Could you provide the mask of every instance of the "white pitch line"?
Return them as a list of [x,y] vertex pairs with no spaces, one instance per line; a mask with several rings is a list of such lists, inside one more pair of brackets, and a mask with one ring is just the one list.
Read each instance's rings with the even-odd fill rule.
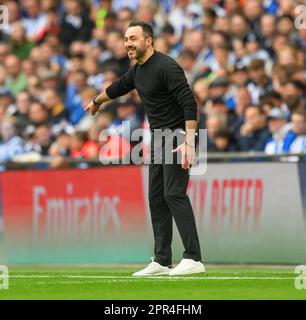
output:
[[90,279],[113,280],[127,281],[138,280],[180,280],[184,281],[189,280],[294,280],[294,277],[251,277],[229,276],[205,276],[201,277],[195,276],[152,276],[141,277],[123,276],[98,276],[76,275],[60,275],[56,276],[50,275],[9,275],[9,278],[33,278],[44,279],[42,278],[59,279],[70,279],[68,278],[77,279]]

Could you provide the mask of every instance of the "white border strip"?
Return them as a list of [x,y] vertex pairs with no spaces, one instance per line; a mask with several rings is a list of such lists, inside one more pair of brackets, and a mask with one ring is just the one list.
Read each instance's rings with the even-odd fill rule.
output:
[[278,276],[272,277],[257,277],[223,276],[148,276],[144,277],[122,276],[98,276],[76,275],[9,275],[9,278],[23,278],[28,279],[33,278],[42,279],[90,279],[113,280],[139,280],[172,280],[294,280],[296,277],[282,277]]

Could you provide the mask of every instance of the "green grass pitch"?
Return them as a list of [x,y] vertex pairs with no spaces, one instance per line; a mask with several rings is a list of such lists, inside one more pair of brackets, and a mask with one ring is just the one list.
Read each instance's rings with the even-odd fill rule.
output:
[[0,289],[0,299],[101,299],[114,300],[129,299],[133,300],[142,299],[194,299],[198,300],[217,299],[306,299],[306,289],[295,289],[295,279],[294,266],[224,266],[208,265],[206,273],[198,275],[175,277],[164,276],[144,278],[132,278],[131,274],[143,266],[137,265],[79,266],[9,266],[9,289]]

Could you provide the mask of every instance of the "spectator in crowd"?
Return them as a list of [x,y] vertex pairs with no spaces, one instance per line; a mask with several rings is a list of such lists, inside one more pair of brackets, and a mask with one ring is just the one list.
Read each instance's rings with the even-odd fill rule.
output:
[[68,83],[66,91],[66,95],[64,103],[65,103],[65,107],[69,113],[69,121],[74,125],[78,124],[85,114],[83,110],[82,100],[81,96],[81,92],[87,87],[87,76],[86,72],[82,69],[77,69],[71,77],[71,79]]
[[294,20],[292,16],[287,14],[285,15],[280,16],[277,22],[276,27],[277,31],[289,37],[289,38],[294,37],[296,32],[294,28]]
[[27,79],[26,75],[22,72],[21,67],[21,62],[19,58],[15,55],[11,54],[6,57],[4,64],[6,70],[7,76],[5,82],[5,87],[10,90],[13,95],[15,95],[19,92],[24,90],[27,86]]
[[194,76],[194,72],[196,60],[195,61],[196,55],[191,50],[185,49],[178,54],[177,60],[181,67],[184,69],[186,77],[189,82],[191,82],[192,77]]
[[71,140],[73,132],[69,132],[69,130],[61,130],[57,135],[54,142],[51,144],[49,152],[50,156],[54,157],[63,156],[61,157],[66,157],[70,156]]
[[235,107],[235,102],[233,93],[231,90],[230,83],[228,77],[224,76],[226,77],[218,77],[216,78],[210,83],[209,88],[209,93],[211,97],[221,97],[224,101],[228,108],[228,109],[232,111]]
[[99,154],[100,146],[100,132],[101,130],[98,124],[94,123],[93,123],[89,129],[87,137],[87,140],[84,146],[83,147],[83,152],[86,158],[97,158]]
[[158,9],[158,4],[153,1],[139,1],[138,7],[135,13],[135,19],[139,21],[143,21],[151,25],[155,34],[157,34],[160,32],[161,28],[158,17],[157,13]]
[[286,67],[295,65],[298,61],[298,52],[293,47],[287,46],[278,51],[276,54],[276,60],[279,65],[284,66]]
[[27,59],[32,49],[35,45],[35,43],[36,42],[27,40],[26,37],[25,31],[23,25],[19,22],[15,22],[11,27],[10,43],[12,52],[14,54],[22,60]]
[[100,131],[110,128],[111,125],[113,121],[114,117],[112,113],[104,110],[105,111],[100,112],[98,116],[97,117],[96,122],[99,127],[102,130]]
[[288,135],[291,128],[291,124],[287,122],[287,118],[285,112],[278,108],[272,108],[268,114],[268,128],[272,135],[271,139],[267,143],[265,147],[265,153],[270,154],[278,154],[284,152],[284,144],[288,143],[288,139],[290,139],[290,134]]
[[205,76],[201,76],[196,79],[195,80],[192,85],[192,89],[196,99],[200,112],[201,112],[205,111],[203,109],[206,102],[209,96],[209,82],[206,78]]
[[[98,157],[97,146],[102,147],[98,138],[100,130],[109,129],[111,133],[110,146],[120,142],[126,146],[114,158],[119,158],[131,150],[126,129],[146,128],[147,124],[142,103],[136,89],[121,100],[108,103],[104,111],[95,117],[84,115],[83,108],[94,96],[126,72],[132,65],[124,49],[123,35],[131,20],[141,19],[152,24],[155,32],[155,49],[169,55],[182,66],[197,100],[199,116],[199,128],[208,128],[208,147],[210,151],[276,151],[291,152],[303,150],[303,112],[306,108],[305,72],[306,32],[305,28],[296,29],[294,22],[296,17],[294,1],[286,0],[271,1],[207,0],[164,0],[158,1],[136,0],[95,1],[71,0],[44,1],[34,0],[4,0],[2,4],[9,8],[9,27],[0,29],[0,128],[4,119],[13,117],[16,133],[26,146],[26,150],[33,150],[53,159],[51,167],[67,167],[69,163],[63,158],[71,153],[75,157]],[[111,152],[105,145],[101,153],[104,158]]]
[[14,100],[12,94],[6,89],[4,88],[0,90],[0,119],[6,115],[13,115],[14,111]]
[[45,33],[47,27],[48,21],[47,15],[43,12],[42,13],[41,8],[40,1],[36,0],[25,0],[24,2],[25,16],[22,21],[25,29],[25,32],[27,40],[32,41],[39,41]]
[[29,75],[31,76],[27,76],[27,90],[31,96],[32,98],[37,100],[39,99],[41,90],[42,90],[38,76],[34,75]]
[[258,35],[260,34],[260,18],[263,12],[263,8],[262,1],[254,0],[247,0],[249,1],[245,1],[243,8],[243,13],[246,18],[251,29]]
[[118,104],[116,108],[116,115],[110,127],[111,131],[112,130],[124,138],[128,141],[130,141],[131,136],[131,132],[132,132],[137,129],[140,128],[140,122],[137,116],[137,112],[136,107],[134,101],[130,99],[130,100],[125,101]]
[[91,38],[91,34],[94,27],[93,21],[88,17],[88,13],[82,7],[81,1],[77,0],[64,0],[64,13],[61,19],[60,24],[60,32],[59,36],[62,43],[65,47],[69,46],[73,41],[79,40],[83,41],[87,41]]
[[242,86],[238,88],[236,92],[236,105],[234,111],[236,118],[234,122],[233,120],[231,127],[230,127],[233,132],[233,133],[237,134],[239,132],[240,128],[244,123],[245,119],[245,112],[248,106],[250,106],[252,101],[251,100],[251,96],[246,86]]
[[207,130],[207,151],[210,152],[214,152],[216,149],[215,142],[216,133],[222,130],[226,130],[227,124],[227,119],[225,115],[220,114],[210,113],[207,118],[206,124]]
[[237,151],[237,148],[235,140],[233,135],[231,131],[226,129],[224,130],[220,130],[216,132],[214,139],[214,147],[213,151],[216,152],[232,152]]
[[260,96],[269,91],[272,90],[272,85],[270,80],[265,71],[265,64],[263,60],[255,60],[251,61],[248,68],[250,80],[251,80],[249,84],[248,85],[248,90],[250,91],[252,99],[252,103],[257,104],[259,101]]
[[113,31],[107,35],[106,42],[109,49],[111,53],[111,57],[103,62],[101,66],[103,67],[108,66],[108,67],[112,64],[118,67],[119,69],[119,74],[122,75],[127,72],[130,66],[130,61],[124,48],[124,45],[123,36],[120,32],[116,31]]
[[272,39],[274,34],[276,30],[276,18],[273,14],[266,13],[261,16],[260,21],[260,35],[259,33],[261,47],[269,53],[270,57],[273,55],[272,44]]
[[235,38],[242,39],[249,31],[250,27],[246,18],[243,14],[239,13],[237,13],[233,15],[230,20],[230,29],[231,35],[235,40]]
[[6,43],[0,42],[0,64],[3,65],[7,56],[8,56],[10,52],[10,48],[8,44]]
[[45,89],[42,93],[41,99],[49,113],[50,121],[52,124],[56,124],[64,120],[68,119],[68,113],[63,102],[61,98],[54,89]]
[[[9,13],[8,18],[8,26],[5,27],[7,28],[0,28],[0,40],[8,41],[10,40],[11,30],[12,32],[11,28],[16,22],[20,22],[21,16],[21,9],[17,1],[11,0],[6,0],[1,3],[7,7]],[[4,39],[1,39],[1,32],[3,32],[2,38]]]
[[261,49],[259,41],[260,41],[259,37],[254,33],[248,33],[243,37],[242,41],[244,48],[243,52],[243,56],[240,61],[240,65],[243,66],[248,67],[253,60],[261,60],[265,61],[266,65],[267,65],[267,63],[269,68],[271,64],[270,57],[267,51],[263,49]]
[[117,22],[118,30],[123,34],[124,34],[128,27],[130,23],[133,19],[134,15],[134,13],[132,9],[128,7],[122,7],[119,11],[117,17]]
[[271,134],[267,127],[266,122],[266,116],[263,110],[259,106],[253,105],[247,108],[245,112],[245,121],[243,125],[241,125],[239,133],[237,136],[238,145],[240,150],[245,151],[263,151],[267,143],[271,136]]
[[30,105],[29,114],[29,119],[32,125],[33,125],[36,127],[41,126],[39,125],[49,124],[50,119],[49,117],[49,113],[45,105],[37,101],[35,101]]
[[175,1],[175,5],[170,11],[168,20],[171,25],[174,29],[177,36],[180,37],[182,34],[184,27],[185,16],[187,15],[187,11],[186,11],[189,1],[187,0],[177,0],[179,1]]
[[[285,112],[287,112],[287,109],[285,105],[284,104],[284,100],[283,102],[281,94],[276,91],[272,90],[267,92],[263,95],[260,98],[260,103],[268,102],[274,107],[280,108],[281,109]],[[271,109],[267,110],[270,111],[270,110]]]
[[7,117],[1,120],[1,132],[0,155],[0,161],[3,162],[12,160],[16,156],[20,155],[25,152],[25,143],[23,139],[18,135],[15,119],[11,117]]
[[233,125],[237,120],[237,118],[234,112],[230,110],[229,109],[222,97],[217,96],[209,99],[207,103],[206,112],[208,113],[212,113],[220,115],[223,115],[226,119],[227,123],[227,127],[232,127]]
[[[306,152],[306,114],[305,109],[301,110],[297,110],[292,113],[292,131],[295,135],[295,137],[289,147],[289,152],[294,153],[299,153]],[[287,148],[288,144],[285,146],[285,150]]]
[[[72,136],[71,141],[71,154],[70,152],[71,157],[76,158],[97,158],[99,153],[99,144],[95,141],[88,140],[87,137],[86,133],[82,132],[77,132]],[[96,136],[97,132],[97,128],[95,124],[90,130],[91,134]]]
[[175,30],[173,26],[171,24],[167,23],[166,23],[161,32],[161,37],[162,37],[166,40],[170,47],[170,50],[169,55],[173,58],[175,59],[180,51],[182,50],[182,44],[180,41],[180,37],[179,37],[175,34]]
[[85,71],[88,76],[87,81],[88,86],[92,87],[97,91],[99,91],[104,81],[104,79],[103,75],[100,70],[99,63],[98,65],[97,61],[93,60],[90,58],[85,58],[83,62],[84,71]]
[[29,117],[29,112],[31,104],[31,97],[28,91],[20,91],[16,96],[16,108],[14,113],[13,114],[16,120],[17,126],[23,131],[27,126],[31,124]]
[[48,156],[49,154],[49,150],[52,144],[53,140],[49,126],[45,124],[40,124],[42,125],[37,126],[34,133],[34,138],[35,144],[33,150],[34,151],[38,152],[42,155],[44,156]]
[[[170,53],[170,45],[166,38],[162,37],[164,36],[159,36],[154,39],[154,44],[155,50],[156,50],[165,54],[169,55]],[[194,56],[193,59],[195,59]]]
[[115,12],[117,12],[124,8],[128,8],[134,12],[136,11],[139,4],[139,0],[111,0],[113,1],[107,0],[111,2],[112,8]]
[[281,95],[283,100],[286,104],[290,111],[291,112],[292,112],[296,109],[298,109],[302,108],[305,104],[306,99],[305,98],[305,85],[299,81],[297,80],[286,80],[282,85],[282,90]]
[[237,63],[233,69],[230,75],[230,81],[232,85],[238,87],[247,85],[249,79],[248,74],[246,67],[244,67],[240,65]]

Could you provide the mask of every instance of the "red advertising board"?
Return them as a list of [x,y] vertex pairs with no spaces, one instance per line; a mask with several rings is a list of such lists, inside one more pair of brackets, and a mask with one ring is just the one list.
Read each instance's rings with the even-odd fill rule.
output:
[[79,170],[18,171],[2,173],[2,201],[4,217],[5,234],[7,239],[14,238],[18,235],[19,241],[23,239],[49,240],[54,242],[58,239],[65,240],[96,238],[106,234],[116,235],[127,234],[137,231],[146,224],[141,168],[136,166],[129,166],[125,167],[107,167],[95,169]]

